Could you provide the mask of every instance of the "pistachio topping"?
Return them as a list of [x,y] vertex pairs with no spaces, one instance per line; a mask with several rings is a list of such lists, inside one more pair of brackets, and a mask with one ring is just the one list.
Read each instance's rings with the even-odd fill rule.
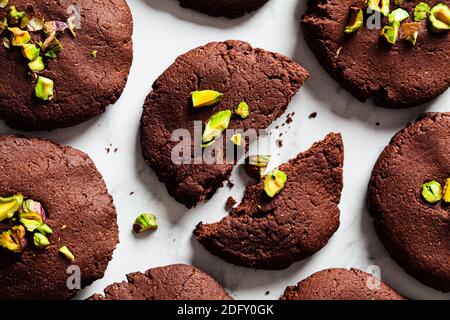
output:
[[59,252],[65,256],[68,260],[72,262],[75,261],[75,257],[72,252],[71,252],[67,246],[63,246],[59,248]]
[[68,27],[66,23],[61,21],[46,21],[43,26],[43,30],[46,35],[56,34],[57,32],[61,32],[67,29]]
[[386,16],[389,14],[390,10],[390,0],[367,0],[367,5],[371,10],[379,12]]
[[398,8],[394,10],[389,14],[388,19],[389,24],[391,24],[395,22],[399,22],[400,23],[409,18],[409,14],[406,10],[399,8]]
[[360,29],[363,25],[364,20],[363,11],[362,9],[355,7],[351,7],[350,10],[350,16],[349,21],[344,31],[346,34],[352,33]]
[[42,76],[38,76],[37,81],[35,88],[35,96],[45,101],[50,100],[53,98],[54,94],[53,90],[54,86],[54,82],[50,79]]
[[216,104],[221,101],[224,95],[223,94],[213,90],[204,90],[200,91],[195,91],[191,93],[192,100],[193,106],[194,108],[207,107]]
[[44,222],[46,219],[46,214],[44,209],[41,203],[37,201],[31,200],[33,199],[29,199],[25,201],[24,201],[20,209],[21,212],[26,212],[24,213],[33,212],[40,214],[41,217]]
[[147,231],[154,230],[158,229],[158,225],[155,214],[150,214],[144,213],[137,217],[133,225],[133,229],[135,233],[143,233]]
[[12,6],[10,6],[8,14],[8,21],[9,25],[18,25],[21,21],[24,16],[25,16],[25,12],[23,11],[18,11],[14,5]]
[[45,65],[42,57],[40,56],[38,56],[35,60],[29,63],[28,62],[29,69],[35,72],[43,71],[45,69]]
[[432,204],[440,201],[442,197],[442,188],[440,183],[434,180],[433,180],[423,184],[422,191],[422,195],[424,199],[428,202]]
[[57,58],[57,54],[52,50],[48,50],[45,54],[45,57],[47,57],[51,59],[55,59]]
[[249,105],[245,102],[244,101],[240,103],[239,104],[235,111],[242,119],[244,119],[248,118],[250,113],[249,110]]
[[0,35],[7,29],[8,25],[6,19],[6,18],[2,21],[0,21]]
[[48,238],[44,235],[40,233],[34,233],[33,237],[33,241],[35,246],[40,249],[46,249],[50,246],[50,242]]
[[387,25],[383,27],[380,33],[381,37],[383,37],[386,41],[388,43],[393,45],[396,43],[398,36],[399,28],[400,24],[397,22],[395,22],[391,25]]
[[261,179],[264,175],[268,165],[271,159],[271,155],[253,155],[248,157],[246,161],[245,167],[247,172],[250,176],[255,178],[257,179]]
[[414,10],[414,20],[417,22],[419,22],[426,19],[430,10],[430,6],[426,3],[422,2],[418,4],[417,5]]
[[445,183],[442,194],[442,200],[446,203],[450,203],[450,178],[449,178],[445,180]]
[[9,1],[7,0],[0,0],[0,9],[1,9],[5,8],[8,4]]
[[242,135],[238,133],[237,133],[233,135],[232,134],[231,141],[237,146],[241,146],[242,144]]
[[7,198],[4,198],[0,197],[0,221],[2,221],[6,219],[11,219],[14,215],[19,209],[22,205],[24,199],[22,194],[18,194]]
[[95,59],[97,58],[97,55],[98,51],[96,50],[94,50],[91,52],[91,56]]
[[403,5],[403,0],[395,0],[394,3],[396,6],[400,6]]
[[14,46],[23,46],[23,45],[28,43],[31,39],[31,38],[30,34],[26,31],[19,29],[21,28],[14,27],[12,28],[8,28],[8,29],[12,34],[13,38],[12,36],[11,44]]
[[266,193],[269,197],[273,197],[280,192],[285,186],[285,184],[287,180],[287,176],[283,171],[276,169],[275,170],[266,175],[264,183],[264,189]]
[[43,224],[43,220],[40,214],[36,212],[20,212],[19,215],[19,222],[28,230],[26,231],[32,232],[42,225]]
[[39,231],[38,232],[44,235],[49,235],[53,234],[53,230],[46,224],[43,224],[35,230]]
[[56,53],[60,52],[63,48],[62,44],[60,42],[56,37],[56,35],[57,34],[53,33],[47,37],[44,41],[42,45],[42,50],[44,51],[51,50],[55,52]]
[[26,44],[22,46],[22,55],[27,59],[31,61],[33,61],[37,59],[40,54],[40,48],[39,48],[34,44]]
[[30,19],[27,25],[27,29],[32,32],[35,32],[43,30],[44,26],[44,19],[38,17],[34,17]]
[[402,32],[405,37],[405,39],[413,45],[415,45],[417,41],[419,33],[420,26],[420,22],[413,22],[409,23],[406,23],[402,24]]
[[69,16],[67,20],[67,25],[69,29],[69,30],[73,36],[74,37],[76,37],[76,16],[77,15],[73,14]]
[[440,3],[439,3],[432,8],[430,12],[429,18],[430,26],[431,30],[436,33],[446,32],[450,30],[450,10],[448,6],[444,4]]
[[20,29],[25,29],[27,26],[29,22],[29,17],[27,15],[23,15],[25,16],[21,19],[20,25]]
[[11,48],[11,44],[9,39],[5,37],[2,39],[2,42],[5,48],[9,49]]
[[27,245],[27,241],[25,237],[26,233],[24,226],[18,225],[20,226],[15,226],[10,230],[4,232],[0,234],[0,245],[4,248],[13,252],[22,252]]
[[203,134],[202,141],[204,144],[208,144],[214,141],[221,136],[223,131],[227,129],[229,125],[231,119],[232,113],[230,110],[224,110],[217,113],[210,117],[205,126]]

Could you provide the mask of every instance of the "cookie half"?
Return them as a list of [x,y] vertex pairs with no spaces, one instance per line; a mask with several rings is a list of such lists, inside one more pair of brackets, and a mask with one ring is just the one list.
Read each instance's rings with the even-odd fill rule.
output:
[[[309,75],[305,69],[287,57],[260,49],[253,48],[247,43],[239,41],[227,41],[225,42],[214,42],[192,50],[178,58],[153,84],[153,90],[146,99],[141,120],[141,143],[143,155],[149,166],[153,168],[161,181],[165,183],[170,194],[178,201],[190,207],[210,198],[230,175],[234,164],[226,161],[216,161],[209,164],[200,157],[200,163],[195,160],[195,149],[201,146],[202,124],[206,123],[211,116],[221,111],[230,110],[233,114],[235,109],[244,100],[249,106],[249,116],[245,119],[234,115],[227,129],[257,130],[266,128],[285,111],[291,99],[302,85]],[[180,164],[174,163],[172,151],[179,145],[178,136],[171,136],[180,130],[187,131],[191,140],[192,152],[187,158],[193,160]],[[214,106],[194,108],[190,93],[200,90],[213,90],[223,94],[223,98]],[[196,123],[200,123],[200,133],[193,131]],[[200,141],[195,140],[199,133]]]
[[[45,70],[32,72],[28,65],[30,61],[23,56],[21,48],[13,46],[9,49],[0,45],[0,64],[3,70],[0,74],[0,119],[4,120],[8,126],[25,130],[47,130],[75,125],[88,120],[104,112],[106,106],[115,103],[120,96],[125,86],[132,60],[132,32],[133,26],[131,13],[125,0],[98,1],[88,0],[80,0],[76,2],[65,0],[47,2],[19,0],[10,0],[8,6],[0,11],[0,21],[9,15],[9,6],[15,6],[17,11],[24,12],[29,19],[37,18],[49,22],[67,23],[67,19],[76,11],[80,13],[80,29],[75,29],[75,37],[68,28],[57,33],[56,39],[62,46],[62,51],[55,53],[59,47],[51,42],[45,50],[40,46],[40,55],[45,65]],[[35,92],[38,81],[38,75],[53,81],[52,99],[48,94],[39,98]],[[29,28],[23,27],[31,36],[30,44],[38,45],[39,41],[46,43],[47,37],[43,31],[31,32]],[[5,30],[1,37],[11,38],[11,33]],[[50,57],[50,50],[54,56]],[[73,17],[78,17],[77,12]]]
[[357,269],[339,269],[328,269],[318,272],[299,282],[296,286],[288,287],[281,298],[281,300],[406,300],[403,296],[372,275]]
[[226,291],[211,277],[202,271],[192,266],[178,264],[150,269],[144,273],[132,273],[127,275],[127,281],[110,285],[104,291],[104,295],[94,295],[88,300],[233,300]]
[[242,203],[230,212],[222,221],[212,224],[199,224],[195,229],[194,234],[200,243],[204,245],[206,249],[230,263],[246,267],[265,269],[281,269],[289,267],[294,262],[307,258],[319,250],[324,246],[339,227],[339,205],[343,183],[343,161],[344,153],[342,140],[340,134],[330,134],[324,140],[313,145],[311,149],[284,164],[279,167],[288,177],[284,189],[272,199],[264,191],[264,181],[254,185],[247,186]]
[[381,240],[393,258],[412,276],[427,285],[446,292],[450,291],[450,212],[448,204],[443,199],[439,201],[439,192],[435,192],[437,197],[434,203],[427,202],[422,193],[426,183],[433,181],[444,186],[450,175],[450,113],[427,113],[398,133],[394,137],[380,156],[373,170],[368,191],[368,207],[371,214],[375,218],[374,225]]
[[213,16],[224,16],[230,18],[236,18],[244,15],[258,9],[265,4],[269,0],[179,0],[181,6],[188,8]]
[[[355,95],[359,100],[364,101],[370,98],[374,98],[376,104],[386,107],[395,109],[415,106],[430,101],[444,92],[450,86],[450,33],[432,33],[427,26],[427,18],[419,22],[417,43],[413,45],[405,40],[405,34],[402,30],[404,24],[414,22],[414,8],[422,1],[414,0],[403,1],[401,7],[409,13],[409,18],[401,23],[399,36],[395,45],[390,45],[380,37],[381,27],[386,25],[388,19],[383,16],[380,20],[380,26],[371,30],[366,23],[372,18],[366,13],[366,0],[310,0],[305,14],[301,23],[305,40],[327,72],[343,87]],[[350,21],[350,7],[362,9],[365,17],[362,27],[353,33],[348,34],[343,32]],[[450,4],[449,0],[427,1],[428,5],[433,6],[438,3]],[[390,12],[398,7],[391,1]]]
[[[76,286],[85,287],[103,276],[118,241],[118,230],[115,207],[101,175],[88,155],[78,150],[50,142],[46,140],[16,136],[0,136],[0,162],[2,166],[0,178],[1,213],[5,213],[4,198],[20,194],[25,198],[39,202],[44,209],[46,218],[45,222],[54,232],[47,236],[51,244],[45,248],[38,248],[34,242],[34,234],[40,233],[39,229],[26,232],[25,238],[28,243],[20,252],[15,252],[0,246],[0,299],[70,299],[77,293]],[[5,232],[23,223],[22,216],[17,213],[12,219],[5,219],[3,215],[0,224],[0,244],[5,245]],[[74,255],[74,261],[59,251],[64,245]]]

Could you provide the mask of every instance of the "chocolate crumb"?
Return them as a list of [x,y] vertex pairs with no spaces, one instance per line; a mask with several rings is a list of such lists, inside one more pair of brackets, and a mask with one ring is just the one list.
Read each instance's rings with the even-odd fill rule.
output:
[[279,148],[283,147],[283,140],[281,139],[277,139],[276,141],[277,145]]
[[230,211],[234,206],[237,202],[234,198],[230,196],[227,200],[225,205],[225,209],[228,211]]
[[134,195],[135,192],[133,190],[131,193],[130,191],[130,195]]
[[115,154],[118,150],[118,148],[115,148],[114,151]]
[[309,119],[315,119],[317,116],[317,112],[314,112],[309,115]]
[[270,294],[270,291],[266,291],[265,296],[266,294],[266,296]]
[[380,126],[382,124],[380,122],[376,122],[376,126]]

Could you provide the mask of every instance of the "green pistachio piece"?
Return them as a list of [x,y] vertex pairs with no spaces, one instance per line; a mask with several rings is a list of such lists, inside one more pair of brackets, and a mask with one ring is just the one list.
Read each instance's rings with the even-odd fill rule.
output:
[[8,14],[8,21],[9,25],[18,25],[21,21],[24,16],[25,16],[25,12],[23,11],[18,11],[15,6],[10,6],[10,8]]
[[56,38],[56,34],[54,33],[50,35],[44,40],[44,41],[42,45],[42,50],[44,51],[51,50],[57,53],[61,51],[62,51],[63,47],[60,41]]
[[249,105],[245,102],[240,102],[238,106],[235,111],[242,119],[245,119],[249,117]]
[[22,46],[22,53],[24,57],[31,61],[33,61],[37,59],[40,54],[40,49],[34,44],[26,44]]
[[52,34],[55,34],[59,32],[62,32],[69,27],[67,25],[65,22],[59,21],[46,21],[44,24],[43,29],[44,33],[48,36]]
[[21,19],[20,26],[21,29],[25,29],[27,26],[29,22],[29,19],[27,15],[23,15],[25,16]]
[[7,29],[8,25],[6,19],[6,18],[2,21],[0,21],[0,35]]
[[38,56],[35,60],[29,63],[28,62],[29,69],[35,72],[43,71],[45,69],[45,65],[42,57],[40,56]]
[[44,235],[49,235],[53,234],[53,230],[46,224],[43,224],[35,230],[39,231],[38,232]]
[[346,34],[352,33],[360,29],[363,25],[364,20],[363,11],[362,9],[355,7],[351,7],[350,10],[350,19],[344,31]]
[[76,37],[76,16],[75,14],[71,14],[73,15],[69,16],[66,22],[69,29],[69,30],[73,36],[74,37]]
[[409,18],[409,14],[406,10],[399,8],[394,10],[389,14],[388,18],[389,24],[391,24],[395,22],[399,22],[400,23]]
[[144,213],[137,217],[133,225],[133,228],[134,232],[139,233],[143,233],[150,230],[156,230],[158,227],[158,225],[155,214],[150,214]]
[[394,2],[396,6],[400,6],[403,5],[403,0],[395,0]]
[[54,94],[53,90],[54,88],[54,84],[53,80],[50,79],[42,76],[38,76],[37,82],[35,88],[35,96],[45,101],[50,100],[53,98]]
[[272,198],[282,190],[285,186],[285,184],[287,180],[287,176],[283,171],[276,169],[275,170],[266,175],[264,183],[264,189],[267,195]]
[[24,251],[22,250],[27,246],[27,241],[25,237],[26,233],[24,226],[18,225],[20,226],[15,226],[10,230],[4,232],[0,234],[0,245],[6,249],[16,253]]
[[392,45],[396,43],[398,36],[399,28],[400,24],[398,22],[394,22],[392,25],[388,25],[384,26],[380,33],[381,36],[385,39],[387,43],[392,44]]
[[414,20],[417,22],[419,22],[427,18],[429,12],[431,8],[430,7],[427,3],[421,2],[415,7],[414,12]]
[[268,165],[271,159],[271,155],[253,155],[248,157],[245,163],[245,168],[248,175],[256,179],[261,179],[264,175]]
[[12,40],[11,42],[13,46],[23,46],[23,45],[28,43],[31,39],[31,38],[30,34],[26,31],[24,31],[16,27],[12,28],[8,28],[8,29],[12,34],[13,35]]
[[38,228],[43,225],[43,220],[40,214],[35,212],[20,212],[19,217],[19,222],[24,225],[24,226],[27,230],[28,231],[32,232]]
[[52,50],[48,50],[45,54],[45,56],[52,59],[56,59],[57,58],[57,54]]
[[44,235],[40,233],[34,233],[33,237],[33,241],[35,246],[40,249],[46,249],[50,246],[50,242],[48,238]]
[[195,108],[212,106],[212,105],[216,104],[221,101],[224,95],[224,94],[218,92],[213,90],[205,90],[201,91],[195,91],[191,93],[192,102],[194,107]]
[[0,197],[0,221],[2,221],[6,219],[11,219],[14,215],[19,209],[22,205],[23,201],[24,200],[22,194],[18,194],[7,198],[4,198]]
[[5,48],[9,49],[11,48],[11,44],[9,39],[5,37],[2,39],[2,42]]
[[59,252],[65,256],[68,260],[72,262],[75,261],[75,257],[72,252],[71,252],[67,246],[63,246],[59,248]]
[[416,44],[417,40],[419,34],[420,24],[419,22],[412,22],[410,23],[406,23],[402,24],[402,32],[404,36],[405,36],[407,41],[414,45]]
[[440,183],[434,180],[424,183],[422,189],[422,195],[424,199],[428,202],[432,204],[440,201],[442,197],[442,188]]
[[386,16],[389,14],[390,10],[390,0],[367,0],[366,5],[367,3],[368,8],[372,9],[373,11],[377,11],[382,13],[385,17]]
[[446,32],[450,30],[450,9],[447,5],[440,3],[439,3],[431,9],[429,17],[430,26],[432,31],[436,33]]
[[97,55],[98,51],[96,50],[94,50],[91,52],[91,56],[95,59],[97,58]]
[[230,110],[225,110],[217,113],[212,116],[207,122],[203,133],[202,142],[205,144],[212,142],[221,136],[223,131],[227,129],[229,125],[231,119],[232,113]]
[[242,144],[242,135],[238,133],[236,134],[235,134],[231,137],[231,141],[237,146],[241,146]]
[[28,30],[32,32],[35,32],[43,30],[44,26],[44,19],[38,17],[34,17],[30,19],[27,26]]
[[9,1],[7,0],[0,0],[0,9],[1,9],[5,8],[8,4]]

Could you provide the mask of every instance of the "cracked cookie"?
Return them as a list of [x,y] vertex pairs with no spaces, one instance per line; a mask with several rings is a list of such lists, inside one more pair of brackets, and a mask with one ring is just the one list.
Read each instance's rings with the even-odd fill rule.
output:
[[26,130],[48,130],[76,125],[92,118],[104,112],[106,106],[115,103],[120,96],[125,86],[132,60],[132,16],[125,0],[98,1],[86,0],[77,1],[76,5],[71,0],[45,1],[10,0],[5,8],[0,8],[0,33],[4,43],[0,47],[0,64],[2,68],[0,90],[0,119],[4,120],[9,127]]
[[339,205],[343,183],[343,166],[344,150],[340,134],[329,134],[324,140],[315,144],[307,151],[279,167],[278,172],[283,172],[287,178],[277,184],[283,188],[274,195],[268,192],[271,185],[266,180],[256,184],[247,186],[242,202],[235,208],[221,222],[210,224],[200,223],[195,229],[194,234],[200,243],[212,253],[231,263],[245,267],[263,269],[285,269],[295,262],[309,257],[324,246],[339,227]]
[[179,0],[181,6],[188,8],[213,16],[224,16],[230,18],[236,18],[244,15],[258,9],[265,4],[269,0]]
[[450,218],[448,202],[449,185],[447,180],[450,176],[450,156],[448,144],[450,140],[450,113],[426,113],[394,136],[390,143],[380,156],[373,170],[368,191],[368,207],[371,214],[374,218],[374,226],[381,240],[391,255],[407,272],[418,280],[429,286],[446,292],[450,291]]
[[[149,166],[154,169],[160,180],[165,183],[170,194],[178,201],[190,207],[211,198],[216,191],[230,176],[234,161],[218,161],[208,164],[200,158],[200,164],[194,159],[196,147],[201,147],[202,141],[196,141],[195,124],[205,125],[209,132],[203,142],[208,144],[221,135],[223,129],[257,130],[266,128],[285,111],[291,99],[301,87],[309,75],[305,69],[287,57],[260,49],[253,48],[247,43],[239,41],[212,42],[205,46],[194,49],[179,57],[153,84],[153,90],[146,99],[141,120],[141,143],[143,155]],[[172,158],[172,153],[179,142],[171,136],[180,129],[189,133],[193,152],[182,155],[188,159],[177,165]],[[212,125],[219,125],[222,130],[215,130]],[[240,106],[239,115],[233,111]]]
[[110,285],[104,291],[104,295],[95,294],[88,300],[232,300],[228,293],[211,277],[197,268],[191,266],[178,264],[150,269],[144,273],[136,272],[127,275],[127,281]]
[[[378,105],[394,109],[412,107],[430,101],[444,92],[450,86],[450,35],[446,32],[434,32],[426,12],[422,18],[416,11],[416,7],[421,1],[404,0],[399,8],[390,0],[390,7],[386,7],[386,13],[391,12],[391,16],[379,15],[379,23],[371,18],[376,16],[367,13],[366,0],[309,0],[306,12],[302,19],[301,23],[305,40],[327,72],[342,86],[362,101],[373,98]],[[430,8],[439,3],[450,4],[448,0],[426,1]]]

